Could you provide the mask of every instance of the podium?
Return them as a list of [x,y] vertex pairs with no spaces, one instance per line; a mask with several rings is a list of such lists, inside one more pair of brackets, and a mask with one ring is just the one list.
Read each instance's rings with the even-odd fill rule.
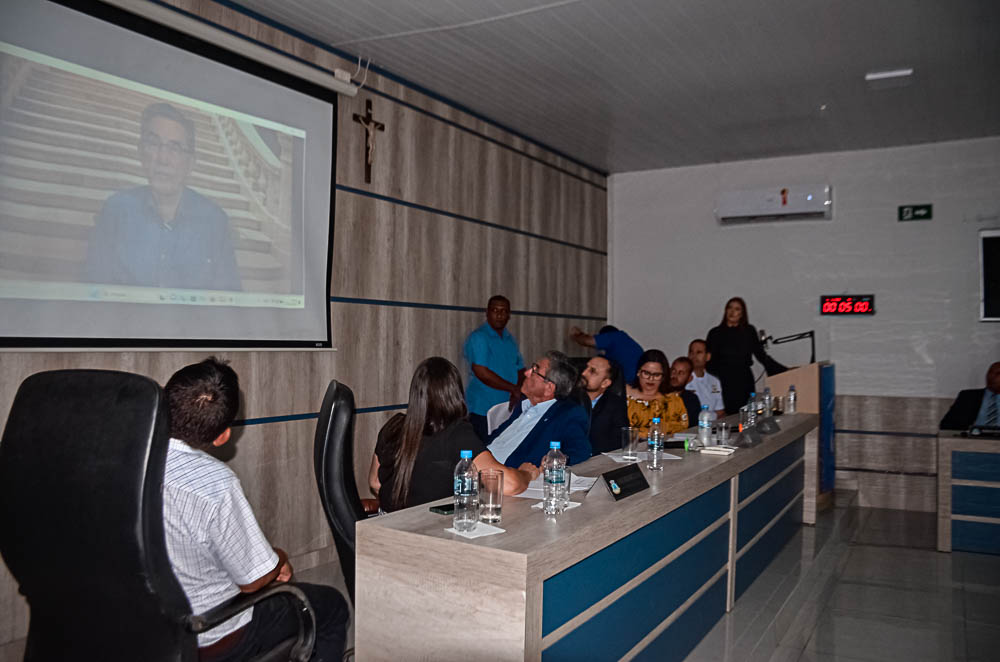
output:
[[786,396],[790,385],[794,385],[797,393],[797,412],[819,414],[819,426],[807,434],[805,440],[805,473],[814,480],[806,479],[804,491],[803,522],[807,524],[815,524],[817,514],[833,505],[835,474],[835,458],[833,442],[834,432],[835,380],[834,364],[827,361],[821,361],[794,368],[780,374],[766,378],[765,384],[775,396]]

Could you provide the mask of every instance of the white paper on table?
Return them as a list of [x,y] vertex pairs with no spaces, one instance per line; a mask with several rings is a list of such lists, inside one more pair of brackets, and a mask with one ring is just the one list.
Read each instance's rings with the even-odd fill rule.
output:
[[[538,499],[544,499],[544,477],[541,475],[533,479],[526,490],[514,496],[525,498]],[[590,477],[580,476],[572,472],[571,467],[571,477],[570,492],[588,491],[598,479],[597,477]]]
[[504,533],[505,529],[481,522],[478,522],[473,530],[466,532],[460,532],[453,528],[446,528],[445,531],[454,534],[467,538],[475,538],[502,533]]
[[[644,462],[648,460],[648,455],[647,451],[641,451],[637,452],[638,460],[624,460],[622,452],[603,453],[605,455],[617,463],[633,463],[639,461]],[[683,458],[669,453],[663,452],[661,455],[661,459],[666,460],[679,460]]]
[[[582,505],[580,502],[576,502],[570,501],[565,505],[565,510],[569,510],[578,507]],[[543,502],[539,501],[538,503],[532,505],[531,508],[536,509],[541,509],[543,506]]]

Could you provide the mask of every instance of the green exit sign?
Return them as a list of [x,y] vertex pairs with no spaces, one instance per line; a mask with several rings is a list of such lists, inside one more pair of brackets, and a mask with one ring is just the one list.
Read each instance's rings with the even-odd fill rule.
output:
[[910,205],[898,207],[898,221],[919,221],[932,219],[932,204],[926,204],[924,205]]

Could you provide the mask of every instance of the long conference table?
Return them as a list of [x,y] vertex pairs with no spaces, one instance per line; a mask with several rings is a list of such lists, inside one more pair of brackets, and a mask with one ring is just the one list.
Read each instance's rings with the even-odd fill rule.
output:
[[[355,643],[357,660],[682,660],[739,598],[801,526],[804,488],[812,478],[805,473],[805,435],[819,424],[817,414],[794,414],[777,417],[782,431],[764,437],[760,444],[723,456],[667,450],[683,459],[665,462],[662,472],[650,472],[640,463],[651,488],[616,502],[600,479],[588,493],[572,496],[583,505],[551,518],[531,506],[539,501],[505,496],[501,526],[506,533],[470,539],[445,532],[452,518],[429,512],[427,504],[357,523]],[[621,466],[603,455],[573,467],[576,474],[594,476]]]

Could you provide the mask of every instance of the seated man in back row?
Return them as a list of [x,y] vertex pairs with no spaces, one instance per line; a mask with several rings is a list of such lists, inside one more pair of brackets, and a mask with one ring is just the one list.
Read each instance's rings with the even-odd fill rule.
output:
[[973,426],[980,427],[1000,427],[1000,360],[990,365],[986,374],[986,388],[962,390],[940,423],[940,429],[946,429],[965,430]]
[[516,468],[525,462],[538,465],[549,450],[550,441],[561,441],[561,451],[567,456],[570,466],[591,458],[591,445],[588,437],[589,413],[572,395],[578,380],[578,372],[562,353],[551,351],[535,362],[527,372],[520,390],[526,397],[507,420],[490,435],[488,448],[500,463]]
[[[163,510],[166,544],[171,566],[195,614],[202,613],[242,593],[253,593],[274,581],[288,582],[293,574],[285,552],[270,546],[259,526],[234,471],[205,451],[228,443],[239,404],[238,376],[229,366],[213,357],[182,369],[171,377],[165,388],[170,414],[170,435],[163,487]],[[200,661],[242,661],[267,650],[298,633],[299,621],[293,601],[285,595],[275,595],[198,636]],[[347,603],[337,590],[329,586],[295,583],[305,594],[315,612],[316,638],[311,661],[338,662],[343,654],[348,616]]]
[[581,376],[581,382],[591,401],[591,421],[589,435],[593,454],[616,451],[621,448],[621,428],[629,426],[626,399],[621,395],[608,391],[618,375],[619,367],[603,356],[594,356],[588,360],[587,365]]

